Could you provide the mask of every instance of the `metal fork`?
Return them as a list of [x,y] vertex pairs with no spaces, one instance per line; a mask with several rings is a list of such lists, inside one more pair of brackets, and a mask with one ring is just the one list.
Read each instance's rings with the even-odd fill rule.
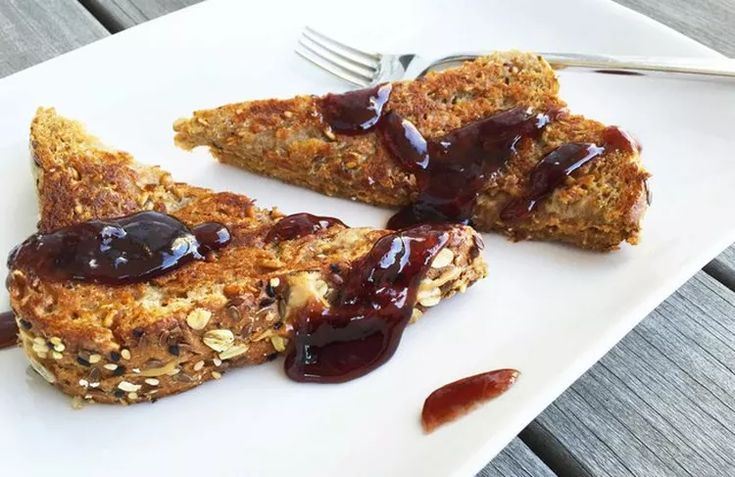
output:
[[[482,56],[481,52],[453,54],[431,61],[412,53],[400,54],[383,54],[364,51],[338,41],[309,27],[305,27],[295,52],[308,61],[336,76],[358,86],[364,87],[387,81],[418,78],[433,70],[439,69]],[[735,60],[728,58],[692,58],[596,55],[569,53],[537,53],[544,57],[555,70],[569,67],[589,69],[599,72],[625,74],[641,74],[645,72],[678,73],[735,78]]]

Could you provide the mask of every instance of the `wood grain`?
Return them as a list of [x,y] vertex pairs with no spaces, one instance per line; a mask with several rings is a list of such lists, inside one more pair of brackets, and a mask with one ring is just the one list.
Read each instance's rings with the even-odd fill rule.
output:
[[735,475],[735,298],[735,293],[701,271],[658,308],[545,411],[526,432],[548,438],[539,442],[531,438],[531,447],[537,449],[552,469],[566,473],[570,460],[583,475],[606,476],[686,476]]
[[732,245],[706,266],[704,270],[732,290],[735,290],[735,245]]
[[99,22],[86,10],[74,0],[1,0],[0,5],[0,78],[104,37],[109,34]]
[[160,16],[199,2],[201,0],[79,0],[109,30],[114,33]]
[[484,468],[477,475],[477,477],[513,477],[517,476],[530,477],[552,477],[556,474],[549,469],[520,439],[516,438],[497,456]]
[[616,0],[615,1],[636,11],[644,14],[730,57],[735,57],[735,35],[732,30],[735,26],[735,0]]

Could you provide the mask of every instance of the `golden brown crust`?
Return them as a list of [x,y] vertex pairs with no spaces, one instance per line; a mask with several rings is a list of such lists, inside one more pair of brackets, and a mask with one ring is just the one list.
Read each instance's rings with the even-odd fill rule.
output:
[[[415,177],[403,169],[389,154],[376,134],[353,136],[335,135],[320,115],[319,97],[301,96],[288,100],[261,100],[223,106],[212,110],[196,111],[191,119],[177,121],[174,126],[176,143],[186,149],[207,145],[218,160],[332,195],[354,198],[372,204],[395,207],[409,203],[418,194]],[[529,220],[510,225],[499,220],[499,212],[512,198],[521,197],[526,191],[528,174],[545,153],[566,142],[577,141],[602,143],[603,124],[570,114],[547,127],[539,140],[524,140],[519,151],[504,170],[490,179],[479,197],[473,221],[480,230],[502,232],[514,239],[544,239],[559,240],[598,250],[616,249],[621,241],[637,243],[642,213],[645,208],[645,180],[648,176],[635,151],[608,153],[601,159],[585,166],[540,205]],[[551,67],[539,56],[519,52],[494,53],[458,68],[430,74],[421,80],[395,82],[388,107],[415,124],[426,138],[438,137],[471,121],[517,106],[529,107],[541,111],[563,108],[565,104],[558,96],[558,82]]]
[[[264,240],[269,227],[282,216],[277,210],[260,210],[245,196],[224,192],[219,193],[174,182],[164,170],[138,165],[127,153],[106,150],[76,123],[57,116],[53,109],[40,109],[31,127],[31,146],[39,171],[40,230],[50,230],[83,220],[116,216],[153,208],[170,213],[189,225],[214,220],[228,225],[234,241],[202,262],[196,262],[147,282],[121,286],[108,286],[90,283],[44,281],[29,269],[11,268],[8,284],[12,306],[21,328],[21,344],[35,368],[67,394],[99,402],[134,403],[180,392],[217,377],[229,368],[263,362],[283,350],[291,332],[289,321],[295,300],[332,292],[338,281],[330,264],[340,264],[340,273],[346,273],[354,260],[365,254],[386,231],[335,226],[316,234],[276,244]],[[452,252],[450,264],[431,269],[424,279],[416,313],[465,288],[486,274],[485,264],[477,252],[479,237],[471,228],[453,227],[446,249]]]

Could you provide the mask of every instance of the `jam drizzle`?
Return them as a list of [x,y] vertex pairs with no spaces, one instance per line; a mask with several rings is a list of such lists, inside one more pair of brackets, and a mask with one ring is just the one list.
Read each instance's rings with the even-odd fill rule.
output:
[[313,302],[298,312],[293,321],[294,332],[288,348],[284,366],[286,373],[291,379],[302,382],[339,383],[360,377],[382,365],[394,354],[403,332],[411,317],[417,298],[418,286],[435,256],[447,242],[449,235],[444,227],[423,225],[386,235],[379,239],[367,255],[355,263],[330,307],[326,308]]
[[[402,209],[389,220],[388,228],[397,229],[420,223],[443,223],[448,222],[468,224],[472,216],[477,196],[486,183],[486,179],[503,167],[516,151],[519,143],[524,138],[537,137],[551,120],[549,114],[535,114],[524,108],[514,108],[470,123],[440,138],[427,141],[425,167],[423,171],[416,171],[420,191],[416,200]],[[411,160],[406,151],[411,149],[408,141],[401,141],[401,135],[388,133],[394,146],[388,148],[400,157],[402,165]],[[414,148],[413,158],[422,152]]]
[[36,233],[12,251],[8,259],[8,268],[30,268],[42,277],[52,280],[77,280],[116,285],[145,281],[178,268],[190,262],[204,260],[207,253],[225,246],[231,241],[230,231],[223,225],[216,223],[205,223],[191,229],[172,216],[154,211],[146,211],[119,218],[104,220],[94,220],[65,227],[49,233]]
[[270,229],[265,238],[266,242],[293,240],[308,235],[313,234],[320,230],[326,229],[335,225],[346,226],[341,220],[332,217],[318,216],[306,213],[297,213],[282,218]]
[[423,430],[428,433],[439,426],[452,421],[466,414],[483,402],[497,397],[509,389],[515,383],[520,373],[513,369],[500,369],[465,378],[443,386],[431,393],[424,402],[421,418]]
[[7,347],[13,346],[17,343],[18,329],[17,324],[13,312],[9,311],[0,313],[0,349]]
[[568,143],[560,146],[549,153],[535,166],[529,177],[529,185],[527,195],[523,198],[510,201],[499,214],[502,221],[511,222],[525,218],[535,209],[539,201],[549,196],[557,187],[561,185],[568,176],[581,167],[604,153],[606,148],[589,143]]
[[392,83],[383,83],[370,88],[362,89],[340,94],[327,94],[322,100],[321,108],[323,117],[333,130],[341,133],[356,134],[368,132],[378,123],[382,116],[384,107],[390,96],[392,89]]

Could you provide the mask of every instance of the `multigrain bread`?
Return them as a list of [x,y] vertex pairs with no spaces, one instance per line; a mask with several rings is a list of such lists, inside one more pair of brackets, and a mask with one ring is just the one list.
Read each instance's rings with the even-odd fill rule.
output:
[[[418,193],[416,176],[400,166],[387,150],[378,134],[351,135],[335,134],[319,112],[322,99],[311,95],[282,100],[261,100],[227,105],[211,110],[195,111],[192,118],[177,120],[175,142],[185,150],[204,145],[221,161],[331,195],[346,197],[382,206],[401,207],[413,201]],[[471,222],[480,230],[502,232],[515,240],[528,239],[557,240],[596,250],[616,249],[622,241],[638,243],[641,219],[646,206],[646,180],[649,175],[640,163],[638,150],[614,150],[582,167],[571,176],[524,221],[509,223],[501,220],[500,213],[507,204],[527,194],[529,173],[546,153],[567,142],[603,143],[604,124],[577,115],[565,114],[547,126],[539,139],[525,139],[505,168],[490,177],[478,197]],[[395,82],[386,108],[411,121],[427,139],[439,137],[472,121],[518,106],[531,108],[536,111],[557,111],[567,106],[558,95],[559,84],[553,70],[541,56],[513,51],[496,53],[453,69],[432,73],[419,80]]]
[[[92,219],[120,216],[143,210],[156,210],[168,213],[189,225],[210,221],[224,223],[232,233],[233,243],[202,260],[142,283],[114,286],[74,281],[51,281],[40,278],[32,269],[10,267],[7,284],[20,332],[20,343],[35,370],[68,395],[102,403],[130,403],[148,401],[186,390],[222,375],[227,369],[267,361],[285,349],[292,330],[288,318],[309,297],[328,298],[355,260],[361,257],[388,231],[337,225],[304,237],[275,244],[264,241],[265,235],[283,215],[276,210],[258,209],[247,196],[214,191],[174,182],[164,170],[135,163],[129,154],[105,148],[78,123],[58,116],[53,109],[39,109],[31,127],[31,149],[36,169],[41,218],[38,226],[42,232]],[[413,319],[418,318],[426,308],[472,284],[486,275],[486,267],[478,251],[482,241],[470,227],[450,227],[448,242],[422,280]]]

